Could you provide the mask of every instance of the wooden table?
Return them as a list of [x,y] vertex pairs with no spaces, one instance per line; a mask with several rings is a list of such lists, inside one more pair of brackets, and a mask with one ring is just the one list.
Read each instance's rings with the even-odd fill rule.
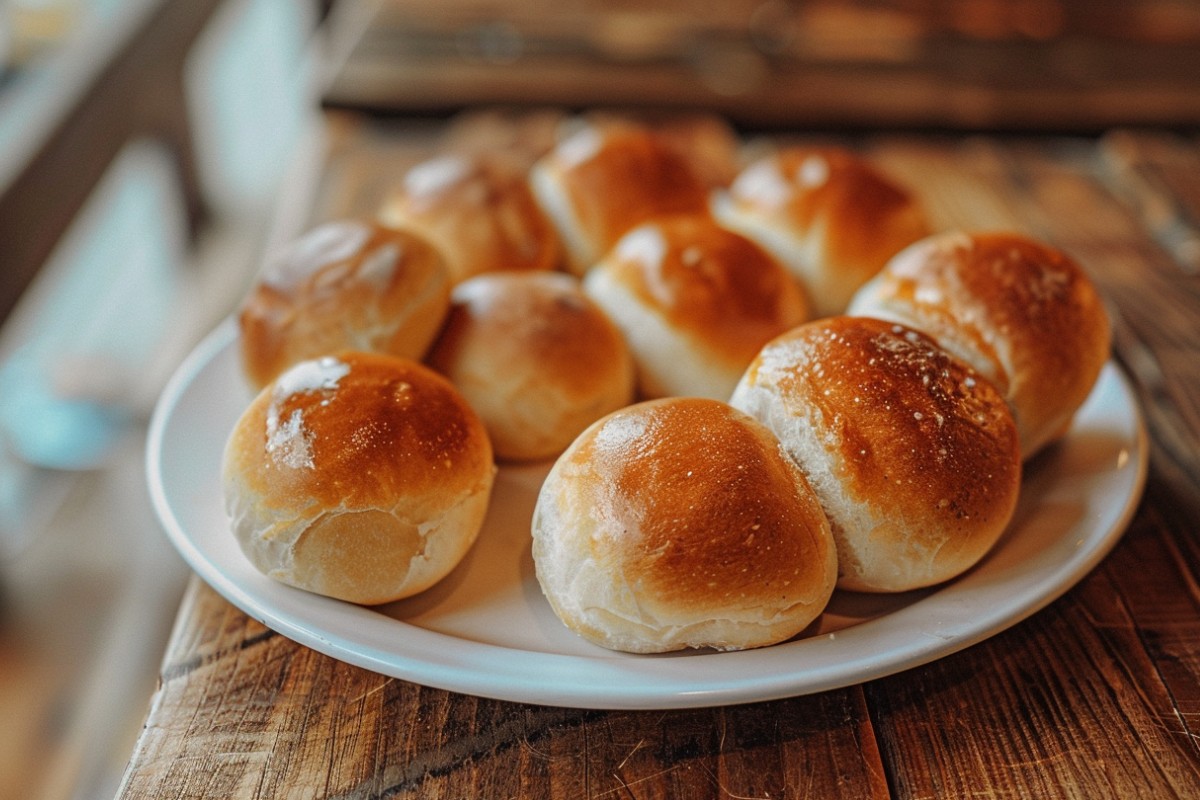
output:
[[[922,191],[941,224],[970,228],[1016,228],[1055,243],[1079,257],[1105,291],[1114,311],[1116,359],[1132,379],[1152,439],[1148,482],[1137,513],[1112,554],[1051,606],[991,639],[927,665],[849,688],[769,702],[688,710],[598,711],[516,704],[431,689],[352,667],[287,640],[233,607],[198,579],[192,581],[161,667],[161,681],[128,767],[120,797],[718,798],[1200,798],[1200,319],[1200,139],[1173,133],[1116,131],[1097,139],[880,135],[855,143]],[[368,209],[419,149],[391,123],[339,126],[317,217]]]

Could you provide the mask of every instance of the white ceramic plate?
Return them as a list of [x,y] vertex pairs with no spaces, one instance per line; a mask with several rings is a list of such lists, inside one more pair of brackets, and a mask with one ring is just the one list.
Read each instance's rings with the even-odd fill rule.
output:
[[773,647],[730,653],[702,652],[648,656],[614,653],[585,642],[563,627],[540,594],[529,551],[529,517],[547,465],[500,469],[488,519],[474,549],[448,578],[418,597],[376,608],[361,607],[281,585],[259,574],[243,556],[229,530],[222,506],[219,466],[226,437],[250,398],[239,371],[235,325],[228,321],[209,336],[181,366],[161,397],[151,424],[148,446],[148,477],[156,508],[168,535],[193,569],[229,601],[276,631],[325,654],[383,674],[438,688],[513,701],[590,708],[681,708],[757,701],[828,690],[888,675],[946,656],[995,634],[1047,605],[1076,583],[1110,551],[1133,514],[1146,474],[1147,445],[1141,417],[1126,380],[1110,363],[1066,439],[1028,465],[1015,521],[995,549],[974,570],[942,587],[894,596],[867,596],[838,592],[819,621],[798,638]]

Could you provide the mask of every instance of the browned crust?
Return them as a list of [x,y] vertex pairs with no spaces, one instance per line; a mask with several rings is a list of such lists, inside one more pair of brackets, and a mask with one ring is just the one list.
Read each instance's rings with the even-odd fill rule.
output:
[[658,219],[634,229],[621,242],[631,242],[633,237],[649,238],[662,247],[650,248],[624,248],[619,244],[600,265],[648,308],[656,311],[669,326],[704,344],[705,351],[743,368],[769,339],[807,319],[809,307],[802,291],[782,265],[752,241],[717,224],[711,217],[700,215],[677,215]]
[[450,286],[442,257],[425,239],[366,221],[346,220],[322,224],[292,242],[267,263],[238,313],[243,366],[252,386],[261,387],[297,361],[347,348],[368,349],[419,358],[432,341],[448,307]]
[[930,233],[924,212],[912,193],[861,157],[844,149],[796,147],[782,149],[747,169],[773,167],[789,190],[781,195],[752,193],[736,180],[732,187],[732,198],[741,213],[750,215],[786,234],[802,238],[818,233],[822,243],[822,259],[830,270],[845,272],[848,279],[860,283],[878,272],[892,255]]
[[551,270],[559,265],[560,249],[555,230],[538,205],[526,179],[525,170],[500,157],[463,154],[442,156],[417,165],[407,175],[402,188],[385,202],[379,218],[390,226],[408,229],[431,240],[444,254],[454,282],[485,272],[513,270]]
[[587,130],[581,135],[598,137],[599,145],[585,158],[570,160],[564,156],[572,144],[571,138],[551,154],[547,166],[558,183],[579,224],[582,234],[602,254],[623,234],[637,224],[663,214],[707,212],[708,190],[685,158],[650,131],[633,125]]
[[[318,507],[344,510],[391,509],[402,503],[415,502],[413,520],[420,520],[422,507],[435,514],[447,500],[477,489],[493,470],[491,447],[481,422],[450,383],[426,366],[386,355],[347,352],[328,359],[350,367],[333,388],[319,388],[288,392],[274,384],[261,391],[235,427],[230,447],[230,473],[244,482],[243,490],[258,498],[267,508],[291,508],[302,498]],[[289,424],[296,426],[294,443],[271,442],[270,429]],[[296,458],[296,447],[304,447],[307,460]]]
[[1109,354],[1111,343],[1110,325],[1099,293],[1081,266],[1061,250],[1014,232],[988,232],[971,234],[947,234],[924,241],[903,254],[880,275],[881,286],[871,294],[901,309],[909,323],[975,354],[989,365],[1017,414],[1024,435],[1040,440],[1055,435],[1042,429],[1062,426],[1087,397]]
[[[477,276],[455,288],[446,325],[427,360],[435,369],[452,376],[460,373],[489,372],[498,364],[529,365],[567,399],[590,399],[620,375],[631,374],[632,361],[621,333],[602,310],[584,294],[577,279],[562,273],[500,273]],[[471,364],[472,358],[488,362]]]
[[708,610],[719,616],[725,608],[753,605],[755,597],[771,596],[770,605],[778,604],[781,594],[810,598],[812,586],[824,580],[830,542],[823,513],[811,491],[795,489],[798,475],[768,431],[722,402],[692,398],[672,398],[639,404],[607,418],[570,456],[580,473],[570,490],[588,493],[600,515],[611,515],[602,537],[592,543],[595,558],[619,571],[625,581],[644,585],[657,602],[674,609]]

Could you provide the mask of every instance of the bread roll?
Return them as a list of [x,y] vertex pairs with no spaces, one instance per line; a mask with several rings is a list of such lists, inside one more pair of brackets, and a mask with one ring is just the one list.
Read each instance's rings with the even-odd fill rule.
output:
[[301,360],[348,349],[383,352],[415,359],[422,358],[439,330],[449,306],[450,280],[441,255],[424,239],[370,222],[350,220],[324,223],[301,236],[269,260],[239,311],[243,368],[252,387],[260,388],[293,364]]
[[836,574],[836,553],[825,517],[805,480],[768,430],[722,402],[694,398],[672,398],[641,403],[616,412],[590,426],[555,463],[539,493],[532,521],[533,553],[538,580],[551,606],[567,627],[591,641],[611,649],[643,653],[707,647],[730,650],[769,645],[795,636],[819,616],[830,598]]
[[741,144],[736,133],[726,120],[716,115],[701,114],[673,115],[654,123],[654,130],[668,145],[677,149],[692,165],[704,184],[710,188],[728,186],[736,176],[740,168],[740,152]]
[[1015,423],[1002,397],[990,383],[924,335],[900,325],[867,318],[835,317],[804,324],[768,344],[743,376],[730,402],[766,424],[806,475],[829,518],[839,553],[840,588],[879,592],[897,592],[933,585],[958,575],[979,561],[998,540],[1011,518],[1018,495],[1021,469]]
[[530,180],[541,207],[554,224],[565,251],[568,270],[581,276],[631,227],[662,214],[706,212],[708,190],[685,158],[650,131],[640,126],[587,126],[570,136],[534,165]]
[[574,132],[587,125],[600,127],[643,126],[686,160],[704,185],[711,188],[729,185],[739,171],[741,144],[735,131],[725,119],[714,114],[702,113],[682,113],[650,114],[641,112],[619,113],[595,111],[571,120],[563,126],[564,131]]
[[349,352],[298,363],[261,391],[237,422],[223,454],[223,486],[225,503],[238,544],[255,568],[278,581],[316,593],[361,604],[378,604],[406,597],[429,587],[454,569],[475,539],[486,514],[495,471],[490,445],[481,422],[453,387],[435,372],[415,362],[385,355]]
[[895,257],[878,277],[859,291],[850,307],[851,313],[897,321],[927,333],[996,384],[1014,411],[1024,457],[1028,458],[1065,433],[1076,411],[1088,396],[1110,352],[1110,327],[1101,297],[1082,268],[1064,252],[1016,233],[949,233],[924,240]]
[[451,379],[484,420],[498,458],[509,460],[534,460],[557,456],[589,423],[634,400],[634,370],[632,356],[619,330],[583,292],[577,279],[564,273],[534,272],[482,274],[455,287],[447,325],[428,357],[430,364]]
[[622,329],[638,363],[639,391],[644,398],[687,394],[726,401],[747,365],[766,341],[809,318],[805,296],[778,261],[747,238],[719,226],[707,215],[661,217],[630,230],[584,278],[585,289]]
[[457,283],[479,273],[506,270],[549,270],[559,266],[559,246],[554,229],[539,208],[528,185],[526,171],[500,158],[477,155],[444,155],[419,163],[407,173],[401,187],[386,200],[378,216],[385,225],[409,230],[433,243],[444,255],[453,282]]
[[765,156],[745,167],[727,191],[714,193],[712,211],[720,221],[754,239],[778,257],[806,290],[817,317],[842,313],[856,290],[883,267],[891,256],[930,232],[924,211],[913,195],[856,155],[843,149],[790,147]]
[[499,153],[523,166],[527,169],[559,143],[564,128],[571,118],[568,112],[559,108],[471,107],[452,116],[447,122],[440,139],[443,149],[447,152],[492,156]]

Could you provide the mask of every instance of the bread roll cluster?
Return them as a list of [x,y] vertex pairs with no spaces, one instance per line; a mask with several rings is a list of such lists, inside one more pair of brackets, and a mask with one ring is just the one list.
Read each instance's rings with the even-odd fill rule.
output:
[[[980,562],[1007,528],[1017,502],[1023,461],[1061,434],[1090,391],[1109,349],[1107,318],[1085,272],[1065,255],[1019,234],[933,234],[916,196],[850,150],[781,146],[747,161],[728,127],[711,117],[649,123],[594,113],[585,117],[545,117],[515,133],[488,116],[482,145],[456,125],[453,149],[413,168],[371,219],[321,225],[264,270],[240,314],[246,376],[261,391],[232,434],[225,461],[226,500],[239,542],[256,568],[291,585],[356,602],[383,602],[420,591],[452,570],[481,530],[496,462],[544,461],[550,467],[530,523],[536,577],[550,606],[569,629],[604,647],[642,653],[687,648],[737,649],[769,645],[796,636],[817,621],[834,591],[902,592],[947,582]],[[509,142],[511,153],[486,152],[486,142]]]

